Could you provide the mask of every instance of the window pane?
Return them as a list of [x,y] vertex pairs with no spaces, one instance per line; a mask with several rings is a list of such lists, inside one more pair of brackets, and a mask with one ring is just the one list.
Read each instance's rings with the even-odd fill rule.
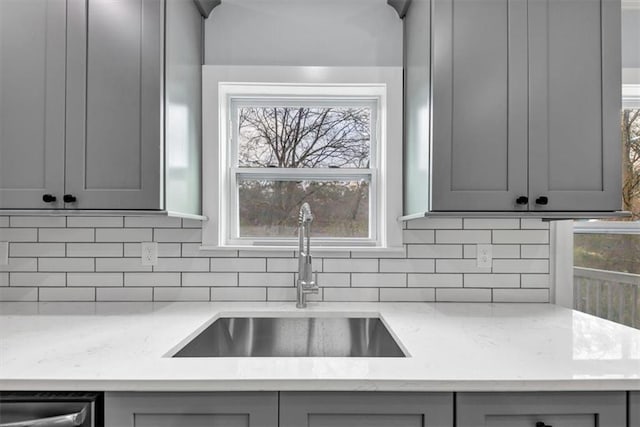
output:
[[311,237],[352,238],[369,238],[369,183],[365,180],[341,181],[290,181],[244,179],[239,181],[239,237],[278,237],[289,238],[297,236],[297,220],[299,207],[304,201],[310,204],[314,218],[311,228]]
[[640,219],[640,109],[628,109],[623,111],[622,118],[623,167],[623,205],[624,209],[632,212],[635,219]]
[[299,106],[254,106],[237,108],[238,138],[238,166],[262,168],[270,167],[291,168],[368,168],[370,164],[371,130],[371,122],[372,108],[367,106],[360,107],[338,106],[329,107]]
[[582,267],[628,273],[640,274],[640,234],[574,234],[574,265],[577,267]]

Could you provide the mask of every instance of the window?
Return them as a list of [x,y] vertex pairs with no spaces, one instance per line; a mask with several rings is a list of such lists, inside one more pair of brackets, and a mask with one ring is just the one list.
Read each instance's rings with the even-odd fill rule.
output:
[[402,72],[400,68],[236,67],[205,66],[204,71],[204,184],[205,213],[210,219],[203,229],[203,246],[220,248],[280,248],[297,246],[298,209],[303,202],[310,203],[314,216],[311,230],[314,245],[335,248],[375,249],[401,247],[401,224],[397,219],[401,214],[401,178]]

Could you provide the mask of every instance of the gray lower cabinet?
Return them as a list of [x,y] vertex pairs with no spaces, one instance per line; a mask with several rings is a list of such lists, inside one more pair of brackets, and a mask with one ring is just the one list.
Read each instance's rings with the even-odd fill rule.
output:
[[456,397],[457,427],[476,427],[480,426],[493,427],[626,427],[626,392],[545,392],[543,393],[458,393]]
[[453,426],[453,393],[403,393],[381,392],[280,392],[280,427],[449,427]]
[[640,391],[629,392],[629,427],[640,427]]
[[278,427],[278,392],[198,393],[141,393],[107,392],[105,396],[105,427]]

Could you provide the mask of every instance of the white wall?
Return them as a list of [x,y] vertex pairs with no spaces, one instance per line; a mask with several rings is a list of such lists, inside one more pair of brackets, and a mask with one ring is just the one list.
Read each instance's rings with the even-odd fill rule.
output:
[[387,5],[386,0],[223,0],[221,4],[213,10],[205,25],[205,63],[212,65],[280,65],[303,66],[402,66],[402,23],[394,9]]

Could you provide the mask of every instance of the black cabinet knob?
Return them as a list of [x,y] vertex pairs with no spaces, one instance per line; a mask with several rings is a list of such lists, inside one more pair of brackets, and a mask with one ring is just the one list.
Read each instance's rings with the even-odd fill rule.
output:
[[57,199],[56,197],[50,194],[44,194],[42,197],[43,202],[48,203],[52,203],[56,201]]
[[516,204],[520,205],[524,205],[528,204],[528,197],[524,196],[521,196],[516,199]]
[[543,422],[536,422],[535,427],[553,427],[550,425],[548,425]]
[[541,205],[547,205],[548,203],[548,197],[544,196],[539,196],[535,201],[536,204]]
[[75,203],[77,200],[78,199],[74,196],[70,194],[65,194],[63,197],[64,202],[67,203]]

